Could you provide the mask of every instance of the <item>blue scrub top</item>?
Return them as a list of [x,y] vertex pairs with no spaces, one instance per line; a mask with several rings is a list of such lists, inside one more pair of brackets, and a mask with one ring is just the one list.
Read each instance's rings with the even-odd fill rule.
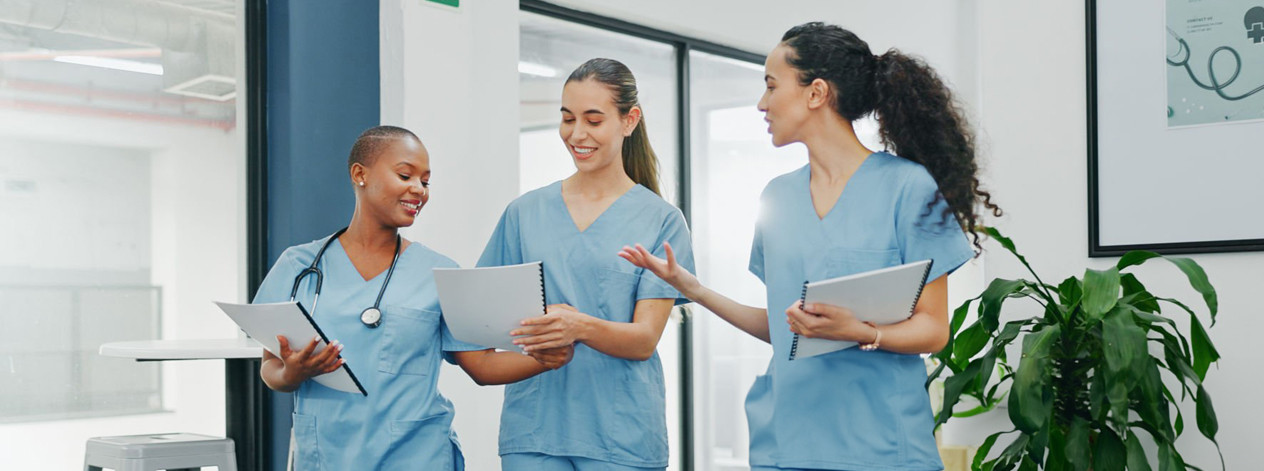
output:
[[[442,319],[432,269],[438,267],[458,267],[454,261],[418,243],[411,243],[399,256],[395,270],[381,302],[382,320],[378,328],[369,328],[360,321],[360,313],[374,303],[386,275],[385,271],[366,282],[351,262],[339,241],[333,242],[318,265],[324,273],[322,291],[313,318],[330,340],[340,340],[345,347],[341,354],[369,395],[365,396],[335,390],[306,380],[295,393],[294,431],[297,453],[294,469],[314,470],[375,469],[463,469],[463,460],[451,424],[454,412],[451,403],[439,393],[436,386],[442,352],[483,349],[454,339]],[[286,302],[298,272],[308,267],[326,238],[287,249],[269,272],[255,297],[255,303]],[[316,276],[307,276],[302,283],[296,299],[308,309],[312,304]],[[310,339],[289,339],[294,348],[303,348]]]
[[770,331],[774,354],[766,374],[757,379],[747,397],[746,407],[751,434],[751,465],[819,469],[937,470],[943,468],[933,437],[933,416],[924,383],[927,375],[921,356],[851,348],[819,356],[790,361],[788,357],[793,336],[788,327],[784,310],[800,298],[804,281],[815,281],[927,259],[933,260],[928,282],[955,270],[975,255],[966,236],[942,199],[929,208],[939,189],[935,181],[921,165],[885,152],[869,155],[848,182],[834,207],[823,219],[816,216],[810,192],[810,165],[771,180],[761,196],[762,209],[751,251],[750,271],[766,283]]
[[[639,243],[663,258],[662,244],[669,241],[681,265],[692,272],[694,267],[689,231],[679,210],[648,189],[638,184],[616,200],[583,233],[577,229],[561,196],[561,181],[527,193],[508,204],[477,265],[494,266],[543,261],[546,299],[548,304],[566,303],[589,315],[614,322],[631,322],[637,300],[675,297],[677,305],[686,302],[676,290],[649,272],[633,265],[617,256],[622,247]],[[661,361],[656,353],[647,361],[631,361],[610,356],[576,343],[574,358],[567,366],[506,386],[500,433],[500,454],[537,453],[558,456],[576,456],[628,466],[663,467],[669,462],[665,414],[665,390]]]

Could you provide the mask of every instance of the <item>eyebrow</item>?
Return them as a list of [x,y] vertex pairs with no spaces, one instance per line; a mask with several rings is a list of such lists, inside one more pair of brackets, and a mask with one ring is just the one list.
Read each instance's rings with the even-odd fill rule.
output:
[[[604,115],[605,113],[597,109],[591,109],[584,112],[585,115],[590,114],[595,114]],[[562,112],[573,114],[575,114],[565,107],[564,106],[560,108],[561,113]]]
[[771,80],[775,81],[775,78],[769,75],[765,75],[764,80],[766,81]]

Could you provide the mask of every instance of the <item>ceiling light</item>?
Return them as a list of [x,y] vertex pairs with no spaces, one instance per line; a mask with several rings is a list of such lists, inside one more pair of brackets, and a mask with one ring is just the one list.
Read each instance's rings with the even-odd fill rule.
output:
[[68,63],[89,66],[154,75],[163,75],[163,68],[161,64],[143,62],[111,58],[73,55],[66,55],[53,58],[56,62]]
[[557,77],[559,73],[558,70],[548,66],[536,63],[523,61],[518,61],[518,73],[549,78]]

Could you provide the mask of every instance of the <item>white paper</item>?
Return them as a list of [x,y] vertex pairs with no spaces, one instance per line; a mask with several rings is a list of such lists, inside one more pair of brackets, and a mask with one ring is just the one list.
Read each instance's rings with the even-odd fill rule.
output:
[[444,319],[455,338],[468,343],[505,350],[520,350],[519,346],[513,345],[509,332],[519,327],[522,320],[543,315],[545,311],[542,266],[541,261],[517,265],[463,269],[455,268],[434,268],[434,275]]
[[[276,336],[281,335],[287,338],[292,349],[302,349],[314,338],[319,336],[323,337],[313,352],[319,352],[326,348],[328,339],[319,334],[317,327],[297,303],[292,301],[283,303],[253,304],[242,304],[215,302],[243,331],[274,355],[280,357],[280,346]],[[368,395],[355,380],[349,364],[344,364],[341,368],[329,373],[312,378],[316,383],[341,391]]]
[[[880,325],[896,323],[907,319],[911,314],[925,280],[931,261],[925,260],[806,284],[805,304],[820,303],[849,308],[857,319]],[[802,337],[796,334],[796,345],[790,358],[792,360],[824,354],[856,346],[855,342]]]

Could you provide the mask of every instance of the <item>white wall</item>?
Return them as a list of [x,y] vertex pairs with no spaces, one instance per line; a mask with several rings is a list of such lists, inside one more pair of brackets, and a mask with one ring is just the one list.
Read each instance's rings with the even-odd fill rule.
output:
[[[421,242],[467,267],[474,265],[505,206],[518,194],[518,10],[516,2],[465,1],[458,11],[413,0],[381,0],[382,59],[382,123],[401,125],[417,133],[429,150],[433,172],[431,198],[415,226],[403,232],[405,236]],[[478,387],[457,367],[445,365],[440,378],[439,390],[456,404],[455,428],[461,439],[469,470],[499,469],[497,441],[503,387]]]
[[[1085,44],[1084,5],[1080,2],[978,2],[978,100],[984,155],[991,163],[986,184],[1007,213],[996,226],[1012,238],[1046,282],[1055,283],[1068,276],[1081,275],[1086,267],[1105,268],[1114,260],[1087,258],[1087,201]],[[1264,461],[1256,449],[1258,424],[1264,421],[1264,410],[1258,406],[1259,389],[1264,386],[1257,373],[1261,357],[1257,336],[1264,327],[1256,299],[1250,294],[1264,284],[1264,253],[1193,255],[1205,268],[1220,297],[1220,321],[1209,331],[1224,359],[1208,373],[1206,384],[1215,402],[1221,425],[1219,437],[1228,469],[1257,469]],[[1136,273],[1155,294],[1183,299],[1201,311],[1201,302],[1176,269],[1153,260]],[[1189,463],[1205,468],[1219,468],[1214,448],[1196,432],[1192,404],[1184,408],[1186,431],[1178,446]],[[976,445],[989,432],[1007,429],[1005,416],[950,422],[948,441]],[[1023,277],[1022,268],[993,244],[986,268],[989,277]],[[1187,318],[1168,311],[1185,329]],[[1250,203],[1241,210],[1259,212]]]

